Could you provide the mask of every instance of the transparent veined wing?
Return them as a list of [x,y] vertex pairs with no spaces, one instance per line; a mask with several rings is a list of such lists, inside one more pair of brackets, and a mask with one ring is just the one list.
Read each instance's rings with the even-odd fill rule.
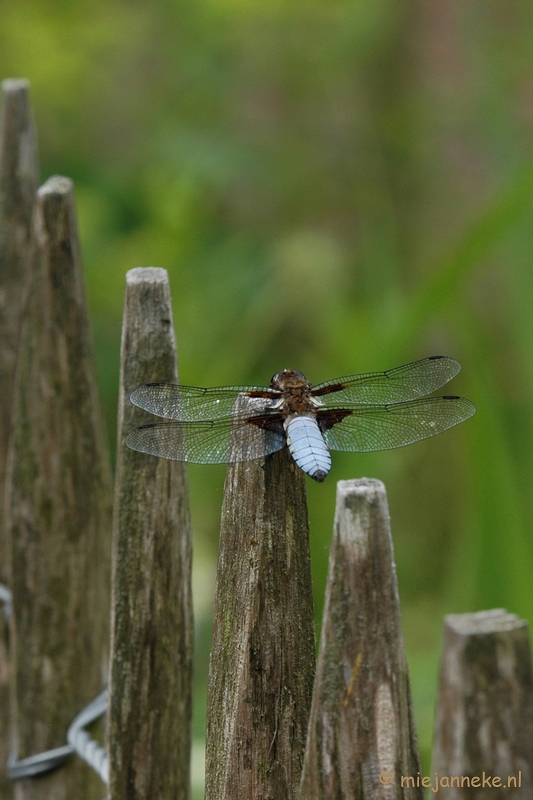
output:
[[202,464],[232,463],[251,460],[271,454],[284,447],[286,441],[281,420],[276,417],[251,416],[245,414],[209,421],[179,421],[149,424],[139,427],[128,434],[126,441],[129,448],[148,454],[173,460]]
[[406,365],[382,372],[354,375],[327,381],[312,388],[312,395],[319,398],[324,407],[339,407],[348,403],[367,404],[385,404],[409,401],[430,394],[448,383],[460,370],[460,364],[454,359],[443,356],[433,356]]
[[452,396],[417,399],[409,402],[384,405],[355,405],[330,411],[318,412],[317,418],[327,445],[332,450],[363,452],[393,449],[436,435],[464,421],[475,413],[475,406],[468,399]]
[[[192,421],[213,420],[231,415],[234,404],[240,395],[252,392],[260,392],[266,394],[272,394],[273,399],[279,395],[266,387],[252,387],[236,386],[205,388],[159,383],[151,383],[139,387],[131,394],[130,399],[133,404],[149,412],[158,416],[178,421]],[[268,398],[262,404],[268,403]]]

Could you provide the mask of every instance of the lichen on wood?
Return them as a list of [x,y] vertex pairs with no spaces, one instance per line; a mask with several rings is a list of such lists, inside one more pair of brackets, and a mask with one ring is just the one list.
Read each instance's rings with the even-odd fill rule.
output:
[[305,482],[305,476],[284,449],[262,462],[256,461],[229,465],[226,481],[222,517],[208,695],[206,758],[206,800],[292,799],[296,796],[302,765],[315,664],[314,625]]
[[109,727],[110,781],[109,800],[130,800],[152,798],[159,800],[186,800],[190,795],[190,762],[192,695],[192,657],[191,540],[185,465],[130,450],[125,443],[125,436],[133,428],[154,418],[130,403],[129,396],[140,384],[157,381],[177,383],[177,367],[169,284],[166,271],[158,268],[136,268],[127,273],[122,338],[116,482],[114,520],[112,632]]
[[[36,139],[29,98],[29,86],[26,80],[9,79],[2,82],[3,100],[0,127],[0,387],[0,487],[4,487],[8,443],[11,432],[12,401],[23,304],[28,273],[28,261],[33,203],[38,184],[38,159]],[[7,800],[13,796],[13,785],[5,776],[5,766],[9,750],[9,692],[8,631],[4,618],[0,616],[0,747],[0,799]],[[0,490],[0,581],[11,586],[11,579],[8,573],[8,559],[4,512],[4,492]]]
[[313,699],[299,800],[322,800],[326,798],[348,798],[358,800],[421,800],[423,789],[402,784],[402,776],[418,776],[420,769],[407,666],[403,645],[397,584],[385,488],[379,480],[363,479],[338,482],[337,503]]
[[[77,232],[72,180],[55,176],[38,190],[33,220],[28,297],[21,336],[14,401],[13,429],[7,466],[6,521],[10,547],[13,598],[12,649],[14,728],[16,752],[20,759],[65,744],[66,729],[77,713],[101,690],[107,675],[111,525],[111,470],[97,383]],[[102,782],[78,759],[73,759],[56,773],[17,784],[16,795],[19,800],[61,800],[74,797],[101,800]]]
[[[474,613],[450,615],[445,617],[439,688],[437,702],[432,774],[471,778],[486,776],[491,778],[490,788],[470,786],[465,780],[461,787],[439,788],[439,795],[448,800],[493,797],[498,800],[509,797],[525,800],[533,797],[533,677],[531,663],[529,631],[527,622],[502,609]],[[501,786],[491,785],[494,776],[501,778]],[[509,778],[515,778],[516,784],[507,785]]]

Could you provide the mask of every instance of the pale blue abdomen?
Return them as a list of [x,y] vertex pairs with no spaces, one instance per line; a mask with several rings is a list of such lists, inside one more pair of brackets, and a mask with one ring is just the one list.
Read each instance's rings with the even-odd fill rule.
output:
[[314,417],[301,415],[290,418],[284,423],[289,450],[297,465],[314,479],[320,482],[324,480],[331,467],[331,457],[316,421]]

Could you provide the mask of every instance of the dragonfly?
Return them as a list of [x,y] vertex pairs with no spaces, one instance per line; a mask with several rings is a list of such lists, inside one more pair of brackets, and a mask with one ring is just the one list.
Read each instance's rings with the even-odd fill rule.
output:
[[466,420],[475,413],[475,406],[467,399],[453,395],[428,396],[449,382],[461,369],[456,359],[444,356],[431,356],[387,371],[352,375],[331,380],[313,386],[300,371],[286,369],[274,375],[268,386],[231,386],[203,388],[161,383],[151,383],[138,387],[130,396],[132,404],[169,421],[144,424],[128,434],[126,442],[131,449],[167,459],[200,464],[233,463],[264,458],[286,447],[297,465],[314,480],[322,483],[331,469],[331,451],[367,452],[398,448],[436,435]]

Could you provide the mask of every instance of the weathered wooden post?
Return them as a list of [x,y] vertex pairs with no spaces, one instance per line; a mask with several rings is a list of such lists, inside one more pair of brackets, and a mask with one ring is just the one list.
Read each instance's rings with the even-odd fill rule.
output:
[[299,796],[300,800],[322,800],[326,798],[343,798],[353,800],[422,800],[424,789],[416,785],[420,770],[417,741],[412,711],[408,672],[402,638],[399,602],[385,487],[378,480],[363,479],[338,482],[336,516],[331,550],[321,637],[303,773]]
[[169,285],[166,270],[153,268],[136,268],[127,273],[123,323],[119,404],[117,464],[114,519],[112,629],[109,727],[110,800],[187,800],[190,795],[189,769],[191,741],[193,621],[190,579],[191,567],[191,542],[185,465],[136,452],[127,448],[125,438],[129,430],[154,418],[131,404],[129,396],[140,384],[159,381],[177,383],[177,367]]
[[[0,394],[0,582],[11,585],[7,570],[7,547],[4,514],[4,489],[8,439],[10,434],[13,390],[24,294],[28,271],[28,257],[33,203],[38,184],[38,161],[36,139],[28,95],[28,82],[24,80],[5,80],[2,84],[3,101],[0,128],[0,384],[2,388]],[[0,615],[0,800],[8,800],[13,794],[12,783],[6,779],[5,767],[9,749],[8,715],[9,699],[9,678],[7,644],[7,628],[4,617]]]
[[[77,713],[100,691],[107,675],[111,525],[111,473],[96,380],[77,233],[72,183],[68,178],[54,177],[38,190],[33,220],[28,297],[20,344],[14,400],[13,428],[7,467],[6,519],[10,548],[13,598],[12,647],[13,745],[21,759],[65,744],[66,729]],[[102,782],[78,759],[74,759],[53,774],[16,783],[16,800],[102,799]]]
[[499,800],[510,797],[530,800],[533,796],[533,681],[528,624],[524,621],[502,609],[450,616],[445,619],[439,691],[437,705],[432,773],[432,787],[438,778],[439,797],[451,800],[492,798]]
[[230,465],[226,481],[222,518],[208,695],[206,757],[206,800],[256,800],[260,798],[295,799],[302,765],[315,664],[313,604],[311,580],[305,477],[284,450],[269,457],[264,465],[256,461]]

